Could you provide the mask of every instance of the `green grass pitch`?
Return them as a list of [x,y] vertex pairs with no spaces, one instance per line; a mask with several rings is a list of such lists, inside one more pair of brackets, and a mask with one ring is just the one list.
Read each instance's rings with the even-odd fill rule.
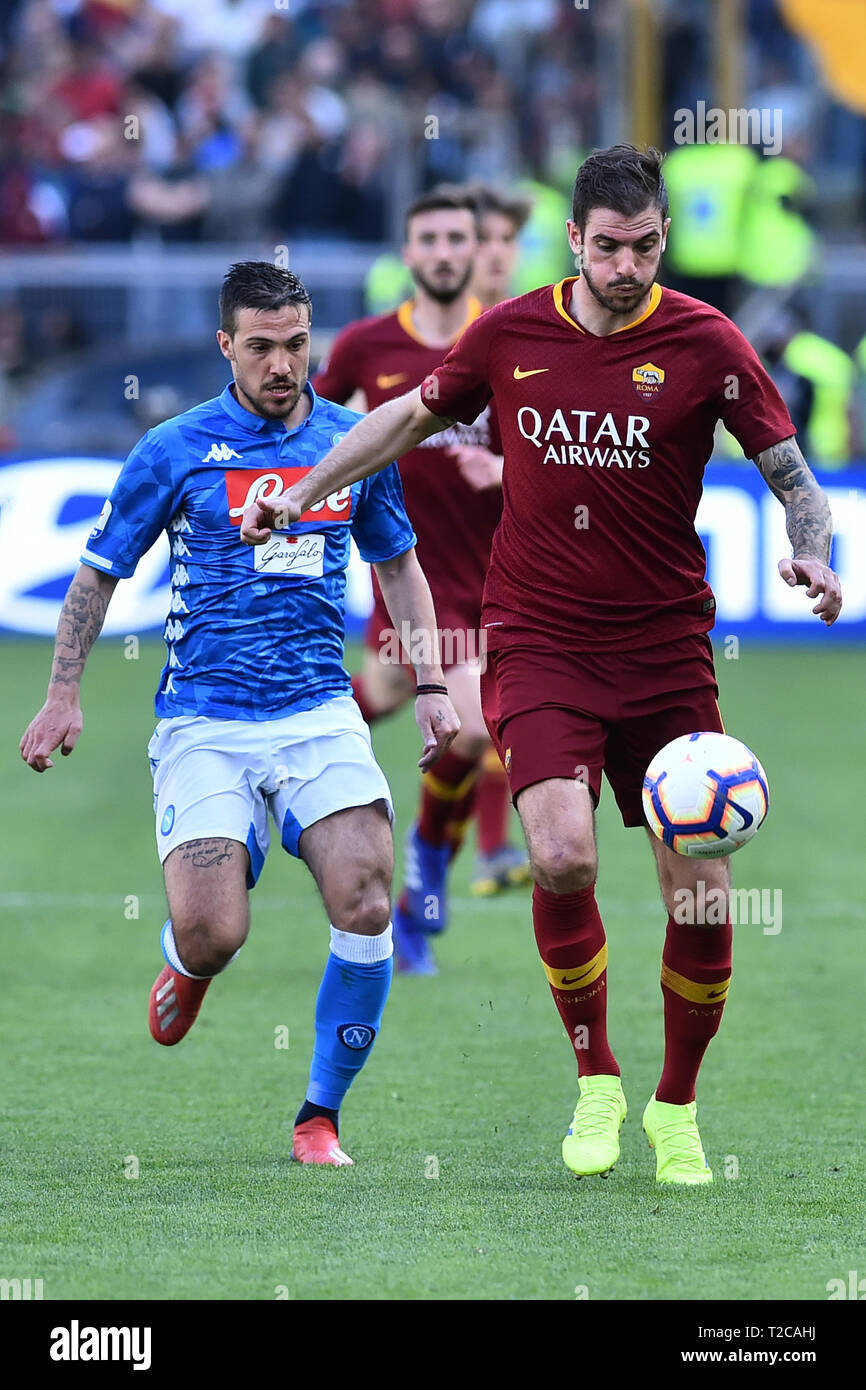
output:
[[[738,661],[717,658],[727,727],[754,747],[769,773],[772,803],[767,825],[734,862],[737,886],[782,889],[784,917],[779,934],[744,925],[736,933],[734,981],[721,1033],[710,1047],[698,1090],[702,1137],[717,1178],[710,1190],[659,1190],[639,1119],[660,1067],[662,1036],[658,973],[664,921],[644,834],[622,830],[608,789],[599,811],[600,903],[610,942],[610,1029],[630,1106],[619,1165],[609,1180],[574,1181],[558,1152],[576,1097],[575,1066],[535,952],[526,890],[480,904],[469,896],[470,854],[456,867],[452,926],[437,947],[442,973],[435,979],[395,979],[382,1036],[344,1108],[343,1139],[357,1166],[337,1171],[302,1170],[288,1161],[291,1119],[303,1095],[312,1040],[314,998],[327,949],[326,918],[304,867],[274,849],[253,900],[252,934],[238,962],[212,989],[197,1025],[178,1049],[162,1050],[147,1035],[146,997],[161,962],[157,936],[165,915],[145,752],[162,647],[142,642],[140,660],[126,660],[122,638],[101,640],[85,675],[85,731],[76,753],[39,778],[18,759],[17,739],[42,700],[51,649],[41,641],[0,644],[0,774],[2,778],[3,1070],[1,1276],[43,1278],[45,1299],[644,1299],[827,1299],[827,1281],[866,1271],[862,1129],[866,1097],[863,986],[863,655],[822,634],[821,651],[741,647]],[[408,711],[375,732],[375,744],[396,795],[399,843],[414,805],[419,736]]]

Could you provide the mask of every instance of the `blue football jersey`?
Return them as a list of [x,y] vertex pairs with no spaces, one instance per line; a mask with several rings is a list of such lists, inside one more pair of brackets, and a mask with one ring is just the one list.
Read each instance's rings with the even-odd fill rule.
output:
[[254,499],[279,495],[318,462],[361,416],[321,397],[308,384],[313,409],[294,430],[243,409],[228,386],[220,395],[154,427],[142,438],[129,455],[82,554],[82,562],[123,579],[132,575],[140,558],[165,530],[170,544],[171,600],[165,630],[167,656],[155,702],[157,716],[194,715],[261,720],[308,709],[352,690],[343,662],[345,588],[351,536],[367,563],[390,560],[414,546],[416,538],[406,514],[397,464],[333,494],[263,546],[248,547],[239,538],[243,511]]

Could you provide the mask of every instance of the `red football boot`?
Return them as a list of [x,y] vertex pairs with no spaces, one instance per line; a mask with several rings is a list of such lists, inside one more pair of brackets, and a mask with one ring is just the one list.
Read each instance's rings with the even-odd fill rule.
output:
[[353,1161],[340,1147],[336,1129],[330,1120],[324,1116],[316,1116],[311,1119],[296,1125],[293,1132],[293,1144],[291,1158],[297,1162],[333,1166],[353,1166]]
[[211,979],[192,979],[182,975],[166,964],[158,976],[151,990],[149,1006],[149,1026],[152,1037],[161,1045],[172,1046],[181,1041],[195,1021]]

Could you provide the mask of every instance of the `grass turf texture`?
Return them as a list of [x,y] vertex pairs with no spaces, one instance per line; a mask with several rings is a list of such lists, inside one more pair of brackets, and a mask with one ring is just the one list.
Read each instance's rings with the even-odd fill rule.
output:
[[[125,660],[121,638],[99,642],[85,678],[85,733],[74,756],[39,778],[17,758],[17,740],[43,696],[50,647],[42,642],[8,641],[0,647],[4,964],[2,1276],[43,1278],[45,1299],[273,1299],[281,1288],[292,1298],[573,1299],[582,1287],[590,1299],[826,1299],[826,1281],[864,1267],[865,1180],[857,1160],[864,1103],[862,973],[850,967],[862,944],[862,655],[824,638],[821,652],[742,648],[738,661],[718,660],[727,728],[755,748],[769,773],[772,811],[758,838],[734,860],[737,886],[783,888],[784,924],[778,936],[744,925],[736,932],[734,980],[721,1034],[711,1046],[699,1086],[699,1121],[716,1184],[701,1190],[659,1189],[639,1119],[659,1073],[662,1037],[658,966],[665,922],[644,834],[622,829],[608,788],[599,811],[600,903],[610,941],[610,1030],[630,1106],[619,1165],[610,1179],[573,1180],[558,1152],[577,1096],[574,1063],[535,953],[526,889],[482,903],[468,897],[471,856],[465,851],[455,871],[453,925],[437,945],[441,976],[395,980],[377,1049],[344,1106],[342,1137],[357,1166],[342,1171],[302,1169],[288,1161],[291,1117],[302,1100],[312,1042],[314,998],[328,945],[324,914],[305,868],[274,849],[253,898],[253,932],[239,960],[212,988],[196,1026],[179,1049],[159,1049],[146,1032],[146,996],[161,962],[157,934],[166,914],[153,838],[146,746],[162,647],[143,642],[140,661]],[[399,845],[413,808],[420,741],[409,711],[376,730],[375,744],[396,796]]]

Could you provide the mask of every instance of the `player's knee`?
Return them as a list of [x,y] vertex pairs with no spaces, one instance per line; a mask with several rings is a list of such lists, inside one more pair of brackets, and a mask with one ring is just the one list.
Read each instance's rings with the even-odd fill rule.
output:
[[390,876],[383,871],[377,871],[366,876],[344,895],[339,903],[335,905],[332,914],[332,924],[340,930],[363,935],[378,935],[385,930],[390,919]]
[[531,865],[534,879],[542,887],[554,893],[576,892],[593,884],[597,874],[597,858],[594,846],[580,841],[549,839],[531,846]]
[[185,920],[173,918],[173,933],[179,957],[185,968],[195,975],[213,975],[221,972],[247,938],[249,923],[222,918],[211,920],[192,917]]

